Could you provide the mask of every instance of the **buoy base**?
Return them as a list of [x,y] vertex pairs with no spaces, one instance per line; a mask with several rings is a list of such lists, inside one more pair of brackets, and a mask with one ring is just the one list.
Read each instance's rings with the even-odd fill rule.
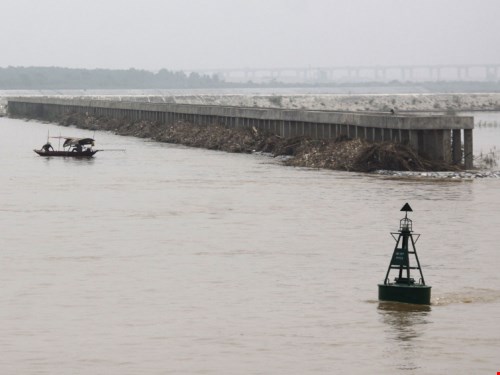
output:
[[416,284],[409,285],[407,284],[378,284],[378,299],[384,301],[391,301],[408,303],[417,304],[430,305],[431,293],[431,286]]

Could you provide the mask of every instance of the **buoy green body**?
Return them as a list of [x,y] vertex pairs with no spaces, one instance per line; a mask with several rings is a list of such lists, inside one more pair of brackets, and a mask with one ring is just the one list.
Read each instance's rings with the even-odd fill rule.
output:
[[[412,222],[407,216],[412,210],[408,203],[400,210],[406,212],[405,217],[400,220],[400,224],[399,231],[391,234],[396,241],[396,245],[383,283],[378,285],[378,299],[384,301],[392,301],[419,304],[430,304],[431,294],[431,286],[426,285],[416,250],[415,245],[421,235],[413,233]],[[420,278],[417,283],[411,276],[411,270],[418,270],[420,274]],[[396,271],[397,275],[392,282],[388,278],[392,270]],[[415,261],[413,266],[410,263],[410,255],[412,255]]]

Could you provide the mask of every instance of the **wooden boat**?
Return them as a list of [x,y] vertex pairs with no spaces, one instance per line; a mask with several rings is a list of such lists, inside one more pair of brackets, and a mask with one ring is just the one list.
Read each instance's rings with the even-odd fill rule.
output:
[[38,150],[34,149],[33,151],[36,153],[41,156],[50,157],[64,157],[83,158],[87,158],[94,157],[92,156],[100,150],[92,150],[88,149],[84,151],[78,152],[76,150],[68,151],[54,151],[52,150],[48,151],[42,150],[44,149]]
[[94,139],[90,138],[85,138],[63,137],[50,137],[53,138],[57,138],[65,140],[63,144],[63,150],[54,150],[48,141],[41,149],[34,149],[34,152],[41,156],[48,157],[62,157],[85,158],[90,158],[94,156],[99,150],[93,150],[91,146],[94,146]]

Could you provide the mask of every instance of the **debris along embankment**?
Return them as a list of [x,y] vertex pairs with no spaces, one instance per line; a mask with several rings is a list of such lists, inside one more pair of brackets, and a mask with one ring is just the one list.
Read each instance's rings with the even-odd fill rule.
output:
[[66,126],[73,125],[85,129],[113,131],[117,134],[152,139],[156,141],[229,152],[243,153],[260,152],[269,153],[275,156],[290,156],[283,163],[294,166],[363,172],[379,170],[416,171],[431,171],[460,170],[458,166],[447,163],[431,161],[422,158],[409,147],[404,145],[390,142],[381,142],[373,143],[358,139],[341,138],[336,140],[313,140],[307,137],[284,138],[252,128],[231,128],[221,125],[202,126],[184,122],[179,122],[169,125],[148,121],[139,121],[133,122],[103,117],[95,117],[74,113],[59,118],[59,123]]

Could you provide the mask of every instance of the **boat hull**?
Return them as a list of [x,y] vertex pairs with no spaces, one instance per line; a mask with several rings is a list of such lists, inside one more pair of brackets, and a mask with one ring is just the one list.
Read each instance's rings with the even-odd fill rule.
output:
[[50,151],[38,150],[34,150],[34,152],[41,156],[48,157],[62,157],[83,158],[89,158],[94,157],[92,156],[100,150],[86,151],[82,152],[66,151]]
[[431,297],[431,286],[423,285],[388,284],[378,284],[378,294],[379,300],[386,301],[391,301],[408,303],[417,304],[429,305]]

